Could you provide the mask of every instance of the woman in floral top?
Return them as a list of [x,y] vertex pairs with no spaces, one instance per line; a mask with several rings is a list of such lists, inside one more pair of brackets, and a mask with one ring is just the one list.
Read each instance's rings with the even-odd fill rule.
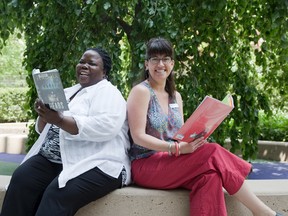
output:
[[244,180],[251,170],[251,165],[225,149],[216,143],[209,143],[201,137],[189,143],[185,142],[174,142],[173,137],[176,132],[183,124],[183,112],[181,95],[176,91],[173,77],[174,55],[172,46],[166,39],[160,38],[153,38],[148,42],[147,46],[144,75],[144,80],[133,88],[130,93],[127,103],[128,107],[128,120],[132,137],[134,142],[130,151],[132,163],[132,179],[137,185],[149,188],[164,189],[185,188],[190,190],[190,215],[221,216],[227,215],[223,190],[223,186],[229,194],[234,196],[252,211],[253,215],[270,216],[275,216],[277,213],[267,206],[249,190]]

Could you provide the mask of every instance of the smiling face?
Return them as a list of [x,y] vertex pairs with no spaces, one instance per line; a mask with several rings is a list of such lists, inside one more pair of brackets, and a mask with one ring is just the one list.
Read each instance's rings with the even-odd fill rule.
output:
[[144,78],[146,79],[148,78],[150,82],[151,81],[159,82],[164,83],[169,76],[171,73],[173,69],[174,65],[174,52],[172,44],[167,40],[159,37],[160,38],[154,38],[150,39],[146,45],[147,49],[146,50],[145,71]]
[[80,86],[85,87],[93,85],[104,79],[105,75],[105,69],[104,71],[103,61],[101,57],[96,51],[92,50],[87,50],[82,56],[79,62],[76,67],[76,75],[78,82],[82,85]]
[[164,54],[156,54],[158,55],[153,55],[152,57],[145,61],[145,66],[147,71],[148,69],[149,73],[149,77],[156,81],[166,81],[167,77],[169,76],[173,69],[174,64],[174,60],[169,56],[167,56]]

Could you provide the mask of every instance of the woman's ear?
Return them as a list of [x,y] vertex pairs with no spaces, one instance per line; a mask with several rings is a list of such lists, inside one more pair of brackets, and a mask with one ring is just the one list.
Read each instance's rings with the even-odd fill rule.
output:
[[148,61],[146,59],[144,65],[145,63],[145,70],[149,70],[148,63]]
[[173,68],[174,68],[175,62],[173,58],[171,62]]
[[107,70],[103,70],[103,77],[104,79],[108,79],[108,77],[106,71]]

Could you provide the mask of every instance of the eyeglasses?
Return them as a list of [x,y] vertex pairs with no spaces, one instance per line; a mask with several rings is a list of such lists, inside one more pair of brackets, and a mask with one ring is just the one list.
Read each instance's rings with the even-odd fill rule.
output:
[[152,64],[156,65],[160,63],[161,60],[163,64],[167,64],[171,62],[172,58],[171,60],[171,57],[158,58],[159,57],[151,57],[149,60]]

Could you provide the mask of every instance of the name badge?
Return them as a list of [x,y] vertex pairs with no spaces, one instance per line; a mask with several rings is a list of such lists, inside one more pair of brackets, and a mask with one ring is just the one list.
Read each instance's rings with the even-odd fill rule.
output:
[[172,108],[178,108],[180,106],[176,103],[172,103],[174,104],[169,104],[170,108],[174,109]]

